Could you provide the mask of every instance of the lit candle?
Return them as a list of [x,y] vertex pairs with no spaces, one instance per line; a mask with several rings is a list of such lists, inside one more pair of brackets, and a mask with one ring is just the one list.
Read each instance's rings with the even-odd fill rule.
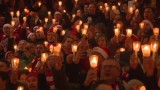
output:
[[131,37],[132,33],[132,29],[126,29],[127,35],[129,37]]
[[103,6],[99,6],[99,8],[102,12],[103,9]]
[[84,29],[88,30],[86,29],[88,29],[88,24],[84,24]]
[[11,26],[14,27],[15,25],[15,21],[11,21]]
[[51,14],[51,11],[48,11],[48,15],[50,18]]
[[132,14],[133,14],[133,9],[134,11],[133,7],[129,7],[129,13]]
[[74,14],[72,14],[72,19],[74,19],[76,15]]
[[79,22],[79,25],[82,25],[83,21],[81,19]]
[[49,48],[50,52],[53,53],[54,46],[52,45],[50,45]]
[[38,4],[39,7],[43,4],[39,1]]
[[112,8],[113,11],[116,10],[116,6],[113,5]]
[[135,11],[135,15],[138,15],[139,14],[139,10],[137,8]]
[[59,43],[55,46],[54,47],[54,54],[58,56],[60,55],[61,49],[62,44],[60,43]]
[[121,24],[119,23],[116,24],[117,29],[121,30],[119,29],[121,29]]
[[44,42],[45,47],[48,47],[48,43],[49,42],[45,41]]
[[109,6],[105,7],[106,12],[110,11],[109,10]]
[[27,70],[28,70],[28,67],[25,66],[24,69]]
[[75,53],[77,52],[78,45],[76,44],[72,44],[72,52]]
[[145,57],[150,57],[150,54],[151,50],[150,45],[146,44],[145,44],[141,46],[143,55]]
[[23,19],[24,23],[26,23],[27,19],[28,18],[24,16]]
[[98,64],[98,56],[96,55],[91,55],[89,58],[91,68],[96,68]]
[[120,4],[122,3],[118,2],[118,6],[122,5]]
[[76,28],[76,29],[78,33],[80,29],[80,25],[77,25]]
[[17,11],[16,14],[16,15],[18,19],[20,15],[20,11]]
[[64,36],[66,31],[64,30],[61,31],[61,36]]
[[52,23],[55,24],[56,20],[57,19],[52,19]]
[[56,33],[58,28],[57,27],[53,27],[53,32]]
[[107,7],[109,5],[106,3],[104,3],[104,6]]
[[66,10],[63,10],[64,13],[66,13]]
[[58,3],[61,8],[62,5],[62,1],[59,1]]
[[154,27],[153,32],[156,37],[158,37],[159,33],[159,28],[155,28]]
[[29,11],[26,7],[24,10],[25,13],[28,13]]
[[46,62],[47,58],[48,58],[48,54],[46,53],[42,53],[41,56],[41,60],[43,63]]
[[120,30],[116,28],[117,29],[114,29],[115,36],[118,37],[120,33]]
[[151,51],[155,53],[156,52],[157,52],[159,45],[157,41],[152,41],[151,44]]
[[18,46],[16,45],[14,45],[14,49],[16,53],[18,50]]
[[125,48],[120,48],[120,52],[124,52],[125,50]]
[[11,11],[10,14],[13,20],[14,13],[15,12]]
[[11,62],[12,64],[13,69],[17,69],[19,65],[19,58],[12,58]]
[[43,27],[40,27],[39,30],[41,32],[43,32]]
[[87,35],[87,29],[82,29],[82,35]]
[[145,86],[141,86],[139,90],[146,90]]
[[141,24],[140,22],[140,28],[143,29],[144,25],[143,21]]
[[77,4],[78,0],[75,0],[75,4]]
[[48,18],[45,18],[45,22],[47,25],[48,21]]
[[17,90],[24,90],[24,87],[20,86],[18,86]]
[[133,44],[133,49],[136,53],[137,52],[140,50],[140,42],[136,41],[134,41]]

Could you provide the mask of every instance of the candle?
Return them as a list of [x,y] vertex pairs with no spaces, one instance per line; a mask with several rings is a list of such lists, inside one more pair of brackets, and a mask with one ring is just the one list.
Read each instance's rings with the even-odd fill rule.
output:
[[45,47],[48,47],[48,43],[49,42],[45,41],[44,42]]
[[58,3],[61,8],[62,5],[62,1],[59,1]]
[[66,31],[64,30],[61,31],[61,36],[64,36]]
[[54,46],[52,45],[50,45],[49,48],[50,52],[53,53]]
[[14,13],[15,12],[11,11],[10,14],[13,20]]
[[18,86],[17,90],[24,90],[24,87],[20,86]]
[[115,36],[118,37],[120,33],[120,30],[116,28],[117,29],[114,29]]
[[63,10],[64,13],[66,13],[66,10]]
[[54,54],[58,56],[60,55],[61,49],[62,44],[60,43],[59,43],[55,46],[54,47]]
[[116,24],[117,29],[121,30],[119,29],[121,29],[121,24],[119,23]]
[[151,50],[150,46],[151,45],[145,44],[141,46],[143,55],[145,57],[149,57],[150,55]]
[[24,16],[23,19],[24,23],[26,23],[27,19],[28,18]]
[[122,3],[118,2],[118,6],[122,5],[120,4]]
[[103,6],[99,6],[99,8],[102,12],[103,9]]
[[24,69],[27,70],[28,70],[28,67],[25,66]]
[[141,86],[139,90],[146,90],[145,86]]
[[41,60],[43,63],[46,62],[47,58],[48,58],[48,54],[46,53],[42,53],[41,56]]
[[57,19],[52,19],[52,23],[55,24],[56,20]]
[[11,22],[11,26],[14,27],[15,25],[15,21],[12,20]]
[[51,14],[51,11],[48,11],[48,15],[50,18]]
[[135,15],[138,15],[139,14],[139,10],[137,8],[135,11]]
[[156,52],[157,52],[159,46],[157,41],[152,41],[151,44],[151,51],[155,53]]
[[82,31],[82,35],[87,35],[87,29],[82,29],[81,33]]
[[98,64],[98,56],[96,55],[91,55],[89,58],[91,68],[96,68]]
[[83,21],[81,19],[79,22],[79,25],[82,25]]
[[120,48],[120,52],[124,52],[125,50],[125,48]]
[[20,15],[20,11],[17,11],[16,14],[16,15],[18,19]]
[[88,24],[84,24],[84,29],[88,30],[86,29],[88,29]]
[[56,33],[58,28],[57,27],[53,27],[53,32]]
[[47,25],[48,21],[48,18],[45,18],[45,22]]
[[72,19],[74,19],[76,15],[74,14],[72,14]]
[[140,28],[143,29],[144,25],[143,21],[141,24],[140,22]]
[[14,45],[14,49],[16,53],[18,50],[18,46],[16,45]]
[[113,5],[112,8],[113,11],[116,10],[116,6]]
[[140,42],[136,41],[134,41],[133,44],[133,49],[136,53],[137,52],[140,50]]
[[108,7],[108,4],[106,3],[103,4],[105,5],[103,6]]
[[127,35],[129,37],[131,37],[132,33],[132,29],[126,29]]
[[29,11],[26,7],[24,10],[25,13],[28,13]]
[[75,0],[75,4],[77,4],[78,0]]
[[105,9],[108,13],[109,9],[109,6],[108,6],[106,7],[105,8]]
[[43,32],[43,27],[40,27],[39,30],[41,32]]
[[76,28],[76,29],[78,33],[80,29],[80,25],[77,25]]
[[72,44],[72,52],[75,53],[77,52],[78,45],[76,44]]
[[19,65],[19,58],[12,58],[11,62],[12,64],[13,69],[17,69]]
[[38,4],[39,7],[43,4],[39,1]]
[[155,28],[154,27],[153,32],[156,37],[158,37],[159,33],[159,28]]
[[129,9],[128,9],[130,14],[133,14],[133,9],[134,11],[133,7],[129,7]]

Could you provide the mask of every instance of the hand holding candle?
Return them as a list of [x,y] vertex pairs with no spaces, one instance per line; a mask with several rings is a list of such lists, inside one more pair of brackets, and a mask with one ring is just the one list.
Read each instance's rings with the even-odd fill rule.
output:
[[96,68],[98,65],[98,56],[96,55],[91,55],[89,58],[91,68]]

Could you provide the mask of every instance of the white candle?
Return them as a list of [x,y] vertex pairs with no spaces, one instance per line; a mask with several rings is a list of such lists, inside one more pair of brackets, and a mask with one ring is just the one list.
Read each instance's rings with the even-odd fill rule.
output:
[[11,11],[10,14],[13,20],[14,13],[15,12]]
[[129,37],[131,37],[132,33],[132,29],[126,29],[127,35]]
[[150,45],[146,44],[145,44],[141,46],[143,55],[145,57],[150,57],[150,54],[151,50]]
[[18,86],[17,90],[24,90],[24,87],[20,86]]
[[157,41],[153,41],[152,43],[151,41],[151,50],[153,53],[157,52],[159,45]]
[[103,11],[101,10],[103,10],[103,6],[99,6],[99,10]]
[[27,19],[28,18],[24,16],[23,19],[24,23],[26,23]]
[[49,48],[50,52],[53,53],[54,46],[52,45],[50,45]]
[[145,86],[141,86],[139,90],[146,90]]
[[89,58],[91,68],[96,68],[98,65],[98,56],[96,55],[91,55]]
[[78,33],[80,29],[80,25],[77,25],[76,28],[76,29]]
[[14,27],[15,25],[15,21],[11,21],[11,26]]
[[14,45],[14,49],[16,53],[18,50],[18,46],[16,45]]
[[62,1],[59,1],[58,3],[61,8],[62,5]]
[[64,30],[61,31],[61,36],[64,36],[66,31]]
[[82,29],[82,35],[87,35],[87,29]]
[[27,70],[28,70],[28,67],[25,66],[24,69]]
[[134,41],[133,44],[133,49],[136,53],[137,52],[140,50],[140,42],[136,41]]
[[114,29],[115,36],[118,37],[120,33],[120,30],[116,28],[117,29]]
[[122,5],[120,4],[122,3],[118,2],[118,6]]
[[154,28],[153,31],[154,35],[157,37],[159,34],[159,28]]
[[72,19],[74,19],[76,15],[74,14],[72,14]]
[[55,24],[56,20],[57,19],[52,19],[52,23]]
[[39,1],[38,4],[39,7],[43,4]]
[[110,11],[109,10],[109,6],[105,7],[106,12]]
[[141,24],[140,22],[140,28],[143,29],[144,25],[143,21]]
[[48,43],[49,42],[45,41],[44,42],[45,47],[48,47]]
[[20,11],[17,11],[16,14],[16,15],[19,19],[20,13]]
[[113,11],[116,10],[116,6],[113,5],[112,8]]
[[133,7],[129,7],[129,9],[128,9],[130,14],[133,14],[133,9],[134,11]]
[[45,22],[47,25],[48,21],[48,18],[45,18]]
[[72,44],[72,52],[75,53],[77,52],[78,45],[76,44]]
[[81,19],[79,22],[79,25],[82,25],[83,21]]
[[50,18],[51,14],[51,11],[48,11],[48,15]]
[[42,53],[41,56],[41,60],[43,63],[46,62],[47,58],[48,58],[48,54],[46,53]]
[[19,58],[12,58],[11,62],[12,64],[13,69],[17,69],[19,65]]
[[107,7],[109,5],[106,3],[104,3],[104,6]]
[[120,52],[124,52],[125,50],[125,48],[120,48]]
[[64,13],[66,13],[66,10],[63,10]]

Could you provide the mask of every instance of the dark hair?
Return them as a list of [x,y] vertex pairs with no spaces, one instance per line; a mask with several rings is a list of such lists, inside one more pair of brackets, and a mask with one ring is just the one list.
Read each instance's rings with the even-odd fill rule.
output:
[[97,81],[92,85],[91,90],[96,90],[96,89],[99,85],[104,84],[110,86],[112,87],[110,88],[114,88],[108,83],[107,82],[106,80],[99,80]]
[[4,59],[0,59],[0,63],[1,62],[6,64],[9,69],[10,66],[10,62],[8,60]]
[[3,80],[8,80],[9,76],[7,72],[0,71],[0,78]]

